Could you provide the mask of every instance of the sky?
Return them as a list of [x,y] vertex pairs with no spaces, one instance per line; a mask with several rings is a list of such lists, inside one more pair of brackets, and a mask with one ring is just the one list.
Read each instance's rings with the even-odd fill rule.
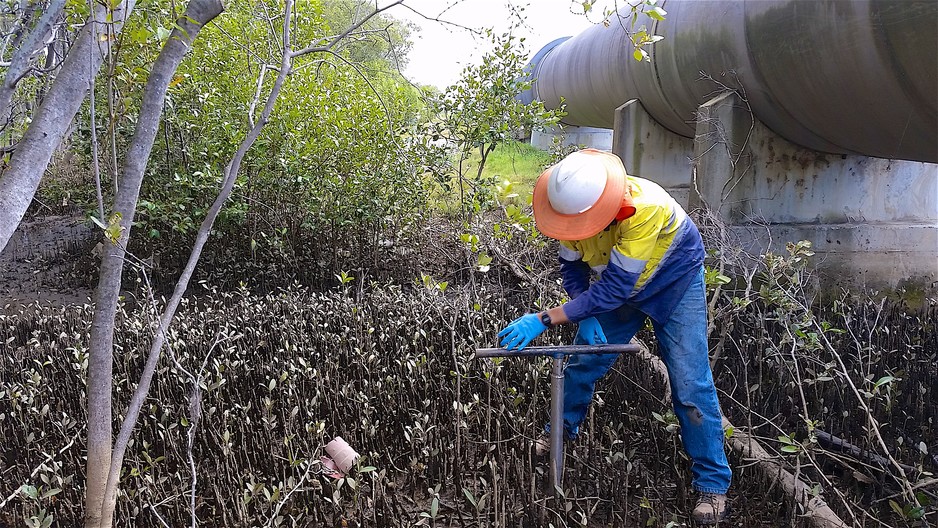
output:
[[[515,14],[520,10],[524,25],[514,33],[526,37],[525,46],[529,58],[546,44],[559,37],[576,35],[593,24],[584,15],[571,12],[579,2],[571,0],[463,0],[456,2],[452,0],[406,0],[405,5],[431,18],[437,18],[463,26],[477,29],[492,28],[499,34],[508,30],[520,17]],[[409,62],[403,74],[415,83],[436,86],[443,89],[457,81],[460,73],[466,65],[480,63],[482,55],[491,47],[484,36],[473,36],[471,32],[451,25],[425,19],[403,6],[396,6],[386,13],[396,18],[411,21],[420,28],[412,34],[413,47],[408,55]]]

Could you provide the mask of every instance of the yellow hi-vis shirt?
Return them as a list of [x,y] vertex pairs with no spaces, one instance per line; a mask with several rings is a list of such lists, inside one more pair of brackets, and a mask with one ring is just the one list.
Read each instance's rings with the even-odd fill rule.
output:
[[[665,322],[702,266],[705,254],[700,234],[681,206],[661,187],[650,180],[629,176],[628,181],[636,210],[633,216],[620,222],[615,221],[603,231],[588,239],[576,241],[561,241],[559,256],[564,288],[573,299],[563,306],[566,315],[574,322],[614,309],[627,304],[647,314],[658,322]],[[590,284],[590,270],[599,277]]]

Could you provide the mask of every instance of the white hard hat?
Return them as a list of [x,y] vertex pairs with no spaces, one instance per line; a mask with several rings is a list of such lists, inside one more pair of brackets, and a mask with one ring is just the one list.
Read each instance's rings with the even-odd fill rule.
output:
[[536,182],[532,199],[532,204],[537,227],[544,235],[560,240],[583,240],[593,236],[609,226],[624,207],[630,207],[634,214],[631,196],[626,185],[626,170],[617,155],[593,149],[585,149],[569,155],[560,162],[544,171]]
[[547,183],[547,195],[552,208],[558,213],[570,215],[583,213],[591,208],[599,199],[606,185],[606,167],[601,158],[581,151],[572,153],[555,166],[549,175]]

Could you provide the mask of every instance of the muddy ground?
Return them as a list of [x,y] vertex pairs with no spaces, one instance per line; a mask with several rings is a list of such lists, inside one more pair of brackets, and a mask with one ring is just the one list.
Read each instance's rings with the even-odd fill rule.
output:
[[93,257],[95,231],[86,219],[76,216],[53,216],[27,220],[22,223],[4,250],[0,254],[0,306],[34,303],[68,304],[88,302],[91,292],[76,275],[77,271],[76,261]]

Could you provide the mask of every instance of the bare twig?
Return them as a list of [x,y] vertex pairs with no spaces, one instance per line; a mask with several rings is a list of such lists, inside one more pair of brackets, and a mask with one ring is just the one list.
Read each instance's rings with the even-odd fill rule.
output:
[[255,94],[250,104],[248,114],[248,119],[249,127],[255,127],[254,115],[256,106],[260,99],[261,98],[264,80],[268,69],[276,70],[276,68],[262,63],[256,86]]
[[[96,102],[95,87],[95,77],[91,76],[89,80],[89,115],[91,138],[91,145],[93,165],[92,166],[95,185],[99,219],[103,222],[106,222],[100,175],[100,169],[98,153],[99,146],[97,134],[95,100]],[[94,0],[89,0],[89,6],[92,10],[94,6]],[[95,53],[95,49],[89,48],[90,53]],[[97,22],[93,19],[89,22],[93,25]]]
[[828,352],[832,355],[838,364],[859,404],[866,414],[867,422],[882,450],[892,465],[898,472],[897,478],[912,504],[917,504],[917,499],[909,481],[900,463],[894,458],[886,445],[877,422],[864,398],[860,393],[849,374],[841,356],[827,338],[825,331],[817,321],[812,318],[812,326],[814,327]]
[[164,528],[170,528],[170,527],[162,517],[153,505],[150,505],[149,508],[154,515]]
[[287,504],[293,494],[302,487],[309,476],[314,465],[312,461],[307,461],[307,466],[306,470],[294,487],[289,490],[276,505],[269,519],[265,524],[265,527],[270,527],[278,517],[281,510],[284,505]]
[[299,57],[310,53],[330,51],[347,36],[353,33],[359,28],[372,18],[394,6],[401,5],[404,0],[396,0],[383,7],[377,8],[341,33],[328,39],[326,44],[318,46],[314,45],[306,47],[302,49],[290,52],[291,58]]

